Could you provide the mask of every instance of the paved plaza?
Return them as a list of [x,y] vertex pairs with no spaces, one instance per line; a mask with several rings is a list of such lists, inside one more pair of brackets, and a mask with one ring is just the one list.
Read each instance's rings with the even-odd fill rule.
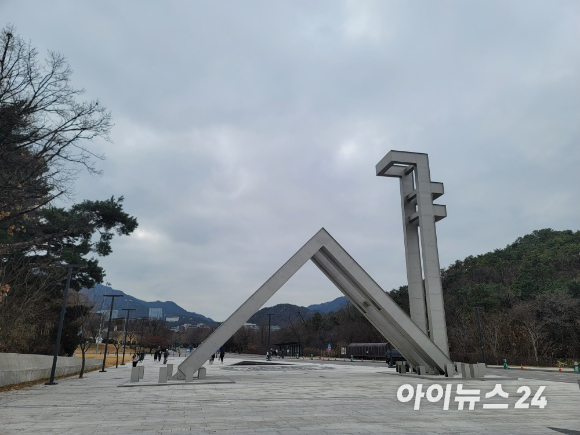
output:
[[[184,382],[156,385],[160,365],[147,356],[145,362],[145,376],[142,381],[129,387],[131,365],[108,369],[107,373],[91,372],[83,380],[73,377],[60,380],[57,386],[38,385],[25,389],[0,393],[0,434],[161,434],[184,433],[215,434],[291,434],[300,433],[323,434],[366,434],[370,433],[417,434],[580,434],[580,416],[578,412],[580,389],[577,383],[517,378],[517,371],[509,371],[510,378],[498,379],[499,371],[493,371],[494,380],[455,380],[421,378],[397,374],[382,363],[362,363],[352,364],[296,360],[274,360],[285,365],[234,365],[243,361],[266,362],[261,357],[226,355],[225,364],[206,365],[207,379],[188,384]],[[443,411],[445,398],[433,403],[422,397],[419,410],[414,410],[414,398],[405,404],[397,399],[397,391],[402,384],[408,384],[415,388],[422,383],[424,393],[432,384],[440,384],[445,391],[450,384],[449,410]],[[515,393],[521,386],[528,386],[532,394],[525,402],[529,405],[539,387],[544,385],[547,404],[543,409],[532,405],[527,409],[513,409],[521,394]],[[479,389],[481,402],[475,402],[475,409],[458,410],[456,389],[460,383],[464,389]],[[484,398],[499,382],[509,397]],[[508,403],[508,409],[483,409],[483,404]],[[170,358],[169,362],[178,365],[184,358]],[[430,397],[435,398],[435,388]]]

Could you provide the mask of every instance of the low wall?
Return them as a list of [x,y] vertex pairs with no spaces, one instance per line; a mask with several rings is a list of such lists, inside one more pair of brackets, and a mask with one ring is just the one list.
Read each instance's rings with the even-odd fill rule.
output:
[[[28,354],[6,353],[0,353],[0,387],[6,385],[16,384],[24,382],[50,378],[53,360],[53,356]],[[63,375],[72,374],[80,372],[82,358],[74,357],[68,357],[58,356],[55,377]],[[85,361],[85,371],[102,366],[102,360],[92,359],[87,358]]]

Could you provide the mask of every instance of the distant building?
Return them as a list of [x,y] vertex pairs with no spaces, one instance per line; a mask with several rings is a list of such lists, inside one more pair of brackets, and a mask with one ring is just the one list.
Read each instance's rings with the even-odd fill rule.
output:
[[165,321],[166,320],[168,322],[177,322],[179,321],[179,317],[166,317]]
[[161,319],[163,318],[162,309],[163,308],[149,308],[149,318],[152,319]]
[[243,325],[244,329],[250,329],[255,330],[259,329],[259,326],[255,324],[251,323],[246,323]]

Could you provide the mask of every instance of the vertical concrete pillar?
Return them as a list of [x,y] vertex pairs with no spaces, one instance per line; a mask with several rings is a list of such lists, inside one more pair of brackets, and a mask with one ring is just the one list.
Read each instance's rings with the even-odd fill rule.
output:
[[205,379],[206,377],[206,368],[204,367],[200,367],[198,370],[198,379]]
[[132,367],[131,374],[131,382],[139,382],[139,368],[137,367]]
[[425,299],[425,292],[423,282],[423,276],[421,262],[421,256],[419,236],[418,222],[410,222],[408,217],[416,212],[416,208],[415,201],[410,201],[406,198],[414,191],[414,184],[412,170],[401,176],[400,180],[401,200],[404,236],[406,265],[407,273],[409,301],[410,305],[410,315],[415,324],[425,333],[427,333],[427,321]]
[[[376,166],[377,176],[395,177],[400,179],[404,221],[405,245],[410,302],[417,311],[412,317],[414,321],[420,318],[417,297],[418,287],[415,283],[417,272],[415,246],[412,232],[409,224],[418,225],[423,279],[424,277],[424,293],[428,334],[430,338],[445,355],[449,357],[449,351],[441,282],[435,222],[447,216],[445,206],[433,204],[433,200],[443,194],[443,184],[431,182],[429,164],[427,154],[396,151],[390,151]],[[411,183],[410,174],[414,174],[414,189],[409,193]]]
[[139,371],[139,379],[143,379],[144,375],[144,366],[142,365],[138,367]]
[[168,364],[166,365],[167,369],[167,378],[168,380],[172,377],[173,373],[173,364]]

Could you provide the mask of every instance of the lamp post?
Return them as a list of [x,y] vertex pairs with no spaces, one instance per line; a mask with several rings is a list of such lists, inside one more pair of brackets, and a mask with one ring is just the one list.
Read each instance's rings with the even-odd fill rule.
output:
[[142,317],[141,320],[141,327],[140,340],[139,345],[140,343],[141,352],[143,352],[143,341],[144,325],[144,321],[148,318],[146,317]]
[[127,331],[129,319],[130,311],[133,311],[137,309],[126,308],[121,310],[127,311],[127,315],[125,323],[124,337],[123,340],[123,352],[122,361],[121,365],[124,365],[125,352],[126,340]]
[[55,344],[53,361],[52,366],[50,378],[49,382],[45,383],[45,385],[55,385],[57,384],[54,380],[58,355],[62,333],[63,325],[67,302],[68,294],[72,273],[72,268],[82,268],[86,265],[76,264],[66,264],[61,266],[68,268],[67,279],[64,293],[63,298],[63,303],[59,323],[56,342]]
[[480,340],[480,345],[482,352],[483,361],[487,366],[486,362],[486,358],[485,354],[483,338],[481,322],[480,315],[480,310],[483,308],[479,306],[473,307],[476,311],[477,315],[479,332]]
[[106,372],[105,367],[109,338],[111,326],[112,315],[115,297],[122,297],[125,295],[103,295],[103,297],[111,297],[110,313],[109,318],[107,333],[105,348],[102,366],[102,368],[99,372]]
[[271,347],[270,339],[271,327],[271,317],[275,314],[268,313],[268,343],[267,347],[268,347],[267,351],[269,352]]

